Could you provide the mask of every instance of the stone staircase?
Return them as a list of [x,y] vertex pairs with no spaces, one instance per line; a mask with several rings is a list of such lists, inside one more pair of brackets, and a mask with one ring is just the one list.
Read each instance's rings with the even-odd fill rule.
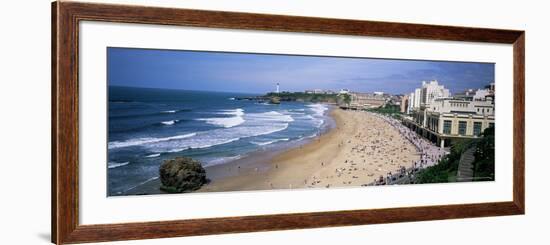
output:
[[471,181],[473,178],[473,164],[472,164],[475,159],[474,154],[476,147],[474,146],[466,150],[461,156],[459,163],[457,175],[457,181],[462,182]]

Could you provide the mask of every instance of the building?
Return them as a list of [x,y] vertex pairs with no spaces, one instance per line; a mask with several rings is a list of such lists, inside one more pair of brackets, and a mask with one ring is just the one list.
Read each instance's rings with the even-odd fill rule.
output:
[[353,109],[365,109],[376,108],[381,107],[385,105],[388,99],[387,96],[383,95],[379,95],[371,93],[348,92],[349,96],[350,94],[351,101],[348,107],[346,108]]
[[411,92],[408,99],[409,101],[409,105],[407,109],[407,114],[411,113],[412,111],[420,109],[423,106],[427,106],[431,104],[435,100],[441,98],[449,98],[451,95],[448,89],[446,89],[443,85],[439,85],[437,80],[427,82],[422,80],[422,84],[421,88],[417,88],[412,94]]
[[494,93],[493,92],[490,88],[485,88],[483,89],[476,89],[478,90],[472,89],[468,89],[460,93],[455,94],[453,97],[459,99],[472,101],[473,100],[485,100],[489,97],[492,97]]
[[408,105],[407,114],[408,114],[416,108],[419,108],[420,106],[421,90],[422,89],[418,88],[413,91],[415,92],[410,93],[409,97],[409,101]]
[[408,107],[409,109],[409,104],[408,106],[409,100],[409,96],[405,95],[404,94],[401,98],[400,108],[400,112],[402,113],[406,113],[408,114],[409,112]]
[[342,89],[337,93],[340,94],[348,94],[351,92],[347,89]]
[[414,92],[412,93],[410,93],[408,97],[408,101],[407,106],[406,114],[410,114],[410,113],[412,110],[414,106]]
[[492,95],[490,89],[478,89],[473,96],[473,100],[477,100],[477,101],[481,100],[485,100]]
[[475,90],[473,89],[466,89],[465,91],[457,93],[456,93],[452,96],[457,99],[467,100],[472,101],[475,94]]
[[490,90],[493,95],[495,91],[495,83],[493,82],[491,83],[484,88],[489,89],[489,92]]
[[402,103],[403,97],[401,94],[393,95],[382,93],[383,94],[378,94],[372,93],[375,95],[381,96],[386,99],[385,105],[391,105],[396,106],[400,108]]
[[311,90],[305,90],[304,92],[307,94],[335,94],[335,92],[331,90],[315,89]]
[[422,89],[421,88],[417,88],[414,92],[410,93],[409,97],[409,101],[407,114],[408,114],[416,108],[420,108],[421,102],[422,93]]
[[405,125],[424,137],[443,147],[451,144],[458,139],[479,137],[487,127],[494,127],[494,90],[488,89],[469,89],[451,98],[450,92],[436,81],[432,81],[428,83],[423,82],[421,88],[410,94],[408,110],[408,115],[402,119]]
[[435,99],[442,98],[446,98],[450,97],[450,93],[448,89],[446,89],[443,85],[439,85],[437,80],[427,82],[423,81],[422,84],[421,93],[421,97],[420,101],[421,105],[428,105],[432,103]]
[[442,147],[452,144],[454,140],[466,138],[475,138],[480,136],[487,127],[494,127],[494,106],[493,101],[489,100],[470,101],[461,99],[447,98],[435,99],[428,107],[425,107],[420,110],[416,110],[403,120],[404,124],[424,137],[438,144]]

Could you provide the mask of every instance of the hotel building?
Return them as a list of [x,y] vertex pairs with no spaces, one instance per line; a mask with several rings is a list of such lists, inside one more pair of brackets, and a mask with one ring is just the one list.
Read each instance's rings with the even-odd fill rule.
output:
[[407,114],[409,114],[415,108],[419,108],[421,104],[421,100],[422,94],[421,96],[422,90],[423,89],[417,88],[414,92],[410,94],[409,99],[409,104],[407,110]]
[[389,99],[385,94],[364,93],[354,92],[349,92],[348,94],[349,94],[351,99],[351,103],[345,108],[347,109],[360,110],[365,109],[376,108],[381,107],[385,105]]
[[403,113],[408,113],[409,101],[409,96],[407,95],[403,95],[401,98],[400,108],[400,112]]
[[[480,136],[487,127],[494,127],[494,94],[489,91],[475,93],[471,100],[450,97],[449,90],[445,89],[442,85],[438,85],[436,81],[428,83],[423,83],[420,94],[420,106],[409,106],[409,114],[403,118],[403,124],[415,131],[422,136],[443,147],[448,146],[458,139],[471,138],[475,138]],[[416,98],[408,98],[412,101]],[[416,96],[417,89],[413,95]]]
[[309,94],[337,94],[334,91],[330,90],[316,89],[312,89],[314,90],[305,90],[304,93]]

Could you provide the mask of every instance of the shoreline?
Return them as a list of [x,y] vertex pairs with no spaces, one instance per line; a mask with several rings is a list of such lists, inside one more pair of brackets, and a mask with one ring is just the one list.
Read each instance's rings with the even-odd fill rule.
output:
[[[369,185],[389,172],[397,172],[403,166],[408,167],[420,158],[415,146],[408,141],[398,130],[381,118],[368,112],[360,111],[348,111],[337,108],[333,108],[328,112],[334,123],[333,127],[316,137],[284,147],[262,149],[252,153],[245,157],[223,164],[206,167],[207,177],[212,181],[194,192],[211,192],[265,190],[305,188],[323,188],[361,186]],[[124,194],[128,195],[151,194],[164,194],[159,190],[160,180],[156,179]]]
[[[337,125],[327,132],[296,148],[288,149],[277,154],[258,156],[252,156],[242,161],[237,160],[231,164],[243,165],[239,168],[231,170],[226,167],[226,171],[235,171],[239,173],[220,179],[215,179],[197,192],[238,191],[284,189],[307,188],[321,188],[360,186],[368,185],[390,172],[398,172],[402,166],[408,167],[420,158],[417,149],[392,126],[379,117],[364,111],[349,111],[336,108],[329,113]],[[247,161],[253,162],[249,166]]]
[[[281,189],[285,189],[299,187],[303,180],[296,179],[292,180],[272,181],[275,176],[279,174],[281,178],[286,178],[285,174],[286,170],[301,172],[298,170],[279,161],[293,152],[312,149],[318,147],[318,143],[332,136],[338,128],[339,120],[332,114],[339,108],[333,108],[328,112],[330,119],[334,121],[334,125],[324,130],[317,136],[299,142],[295,142],[283,148],[275,149],[266,149],[255,152],[243,158],[222,165],[212,166],[207,169],[207,176],[210,170],[210,176],[216,176],[209,184],[205,185],[196,192],[240,191]],[[304,174],[309,175],[307,172],[300,171]]]
[[[324,122],[319,129],[320,132],[315,135],[317,136],[310,136],[281,145],[277,145],[257,148],[257,150],[247,154],[241,158],[215,165],[205,166],[207,177],[211,182],[205,185],[198,190],[191,192],[206,192],[205,187],[212,184],[216,180],[224,179],[230,177],[236,177],[246,173],[250,173],[253,169],[255,173],[257,170],[263,172],[267,170],[271,160],[277,155],[288,150],[308,144],[317,138],[332,131],[332,130],[336,128],[336,123],[333,118],[329,114],[336,109],[333,105],[329,105],[327,114]],[[119,196],[132,195],[169,194],[160,190],[161,180],[157,178],[155,179],[151,179],[127,191],[121,195],[113,195],[113,197]],[[230,191],[241,191],[239,190],[227,190]]]

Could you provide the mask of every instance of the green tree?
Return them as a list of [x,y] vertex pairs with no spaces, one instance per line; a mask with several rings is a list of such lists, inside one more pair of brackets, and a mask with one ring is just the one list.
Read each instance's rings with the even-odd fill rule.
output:
[[466,150],[472,147],[475,147],[473,167],[474,173],[474,181],[483,181],[494,180],[494,175],[495,153],[494,148],[495,144],[494,133],[494,128],[492,127],[487,129],[482,133],[483,137],[476,139],[466,139],[459,141],[455,141],[454,145],[451,148],[450,154],[446,156],[436,165],[420,171],[416,177],[416,183],[435,183],[454,182],[456,176],[461,156]]
[[435,165],[420,171],[417,175],[415,183],[443,183],[452,182],[456,181],[456,177],[461,156],[467,149],[471,147],[474,142],[473,140],[468,140],[463,140],[454,142],[456,143],[451,147],[450,153],[441,159],[439,163]]
[[338,95],[338,104],[343,105],[349,106],[351,103],[351,96],[348,94],[342,94]]
[[489,127],[483,131],[483,136],[478,143],[474,154],[475,158],[474,165],[474,177],[479,180],[494,180],[495,158],[495,141],[494,137],[495,133],[494,127]]

